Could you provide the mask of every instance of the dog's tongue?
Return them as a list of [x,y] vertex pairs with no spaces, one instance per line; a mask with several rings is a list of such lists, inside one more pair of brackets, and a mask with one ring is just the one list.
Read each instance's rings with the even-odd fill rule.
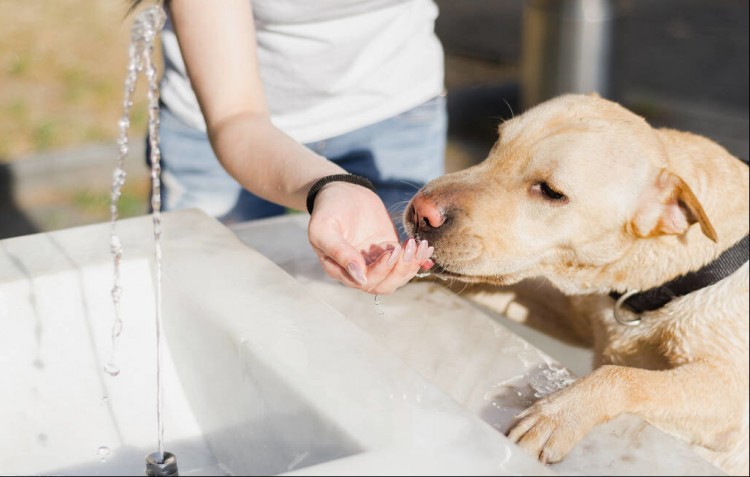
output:
[[427,271],[433,267],[435,263],[430,259],[426,259],[421,265],[421,270]]

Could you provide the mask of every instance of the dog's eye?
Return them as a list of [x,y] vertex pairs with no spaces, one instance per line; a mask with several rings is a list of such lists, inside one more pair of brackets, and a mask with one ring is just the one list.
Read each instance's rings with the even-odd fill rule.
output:
[[532,186],[532,190],[541,194],[545,198],[552,201],[559,202],[567,202],[567,196],[555,190],[546,182],[542,181]]

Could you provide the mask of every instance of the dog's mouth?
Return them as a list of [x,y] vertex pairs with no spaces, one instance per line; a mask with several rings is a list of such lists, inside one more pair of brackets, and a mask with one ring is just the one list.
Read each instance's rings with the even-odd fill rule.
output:
[[[480,282],[486,282],[489,277],[478,276],[457,272],[454,268],[442,262],[434,253],[430,260],[432,266],[417,275],[421,277],[433,276],[445,280],[455,280],[469,283]],[[412,230],[408,230],[408,235],[419,243],[423,239],[418,233],[414,233]]]
[[463,276],[463,275],[448,271],[445,267],[440,264],[433,259],[431,259],[433,265],[421,275],[426,276],[433,275],[442,278],[458,278]]
[[476,275],[460,273],[449,269],[444,265],[432,258],[433,265],[421,276],[433,276],[445,280],[454,280],[469,283],[481,283],[499,285],[509,285],[521,280],[513,274],[497,275]]
[[[489,275],[483,274],[473,274],[456,270],[462,268],[461,264],[452,263],[449,259],[446,263],[446,257],[441,255],[437,249],[430,259],[431,265],[428,269],[418,275],[421,277],[433,276],[445,280],[453,280],[468,283],[480,283],[498,285],[507,285],[516,283],[522,279],[518,273],[510,272]],[[407,232],[409,236],[418,242],[428,238],[408,227],[413,224],[407,224]]]

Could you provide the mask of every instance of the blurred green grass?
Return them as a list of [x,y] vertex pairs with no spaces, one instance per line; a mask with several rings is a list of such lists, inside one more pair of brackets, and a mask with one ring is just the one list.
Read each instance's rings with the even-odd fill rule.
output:
[[[114,141],[117,133],[117,119],[120,113],[127,58],[129,31],[133,16],[126,16],[127,6],[125,0],[0,0],[0,112],[0,162],[12,161],[34,153],[56,148],[69,147],[92,142]],[[145,133],[146,108],[144,95],[138,95],[132,120],[132,133],[136,135]]]

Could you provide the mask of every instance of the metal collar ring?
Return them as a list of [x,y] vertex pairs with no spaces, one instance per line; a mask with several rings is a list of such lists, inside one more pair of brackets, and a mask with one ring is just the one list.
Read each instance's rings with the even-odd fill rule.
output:
[[630,319],[625,316],[622,310],[622,306],[627,299],[633,295],[639,293],[639,290],[632,290],[625,293],[620,297],[617,300],[614,305],[613,312],[615,320],[622,325],[631,327],[640,325],[641,321],[640,315],[635,318]]

